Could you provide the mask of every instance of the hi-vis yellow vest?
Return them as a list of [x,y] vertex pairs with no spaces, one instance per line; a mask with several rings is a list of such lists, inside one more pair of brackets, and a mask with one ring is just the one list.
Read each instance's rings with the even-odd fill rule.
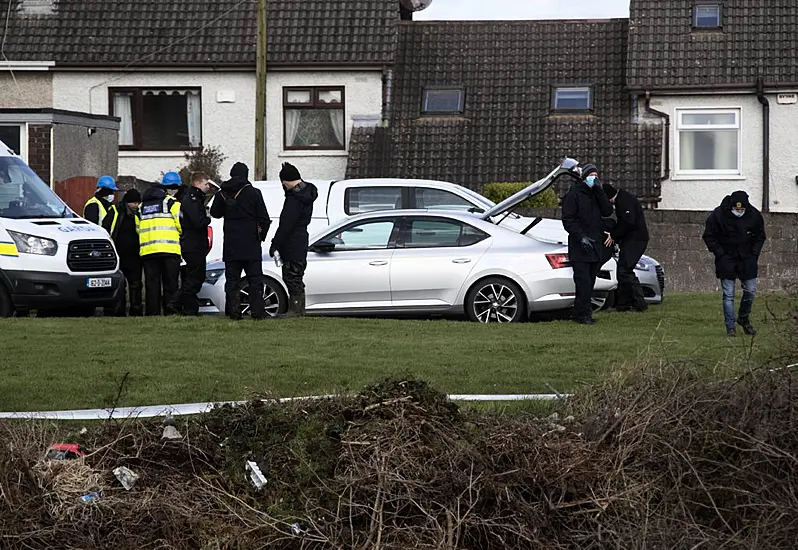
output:
[[101,225],[104,218],[107,214],[107,210],[102,201],[95,197],[94,196],[85,203],[83,212],[85,217],[86,208],[91,204],[98,204],[99,214],[98,224]]
[[180,238],[182,231],[179,219],[180,203],[170,197],[166,197],[163,201],[156,203],[141,203],[140,210],[139,235],[140,239],[140,255],[143,257],[151,254],[162,253],[181,255]]

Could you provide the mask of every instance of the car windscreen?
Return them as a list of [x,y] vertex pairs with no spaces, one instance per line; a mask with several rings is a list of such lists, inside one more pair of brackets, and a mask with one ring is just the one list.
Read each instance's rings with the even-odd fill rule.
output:
[[19,157],[0,157],[0,217],[15,219],[58,218],[70,218],[75,216],[64,203]]

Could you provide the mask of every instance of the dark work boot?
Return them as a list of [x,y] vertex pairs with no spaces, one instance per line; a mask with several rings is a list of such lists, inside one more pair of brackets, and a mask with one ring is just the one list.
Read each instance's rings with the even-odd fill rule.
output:
[[733,326],[732,328],[727,328],[727,337],[736,337],[736,330]]
[[750,336],[754,336],[757,332],[755,328],[751,324],[749,318],[746,317],[738,319],[737,323],[742,327],[745,334]]
[[231,320],[241,320],[242,316],[241,311],[241,305],[240,294],[237,290],[232,296],[228,296],[225,309],[228,316]]
[[288,308],[286,312],[278,317],[285,318],[292,318],[297,317],[302,315],[302,309],[301,296],[295,295],[290,295],[288,301]]
[[304,317],[306,313],[306,299],[304,291],[299,297],[298,315]]

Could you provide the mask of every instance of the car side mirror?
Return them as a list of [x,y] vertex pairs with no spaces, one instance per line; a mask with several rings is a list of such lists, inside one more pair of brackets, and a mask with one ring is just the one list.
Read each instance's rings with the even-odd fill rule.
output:
[[309,247],[309,251],[319,253],[330,253],[335,250],[336,245],[329,241],[322,240],[315,243]]

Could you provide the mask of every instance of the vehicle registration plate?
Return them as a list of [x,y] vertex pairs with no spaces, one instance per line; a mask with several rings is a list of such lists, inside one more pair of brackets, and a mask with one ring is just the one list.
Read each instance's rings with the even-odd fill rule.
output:
[[87,288],[108,288],[112,286],[112,278],[108,277],[109,278],[91,278],[87,279],[86,284]]

